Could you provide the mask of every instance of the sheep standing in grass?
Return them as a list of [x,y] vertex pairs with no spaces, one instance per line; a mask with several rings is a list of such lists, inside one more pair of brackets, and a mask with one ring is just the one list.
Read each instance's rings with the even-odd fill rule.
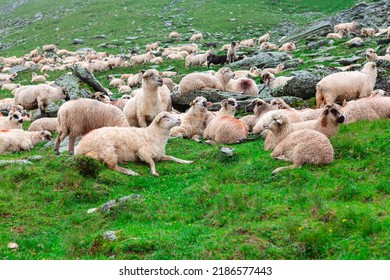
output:
[[344,122],[345,118],[342,112],[341,106],[334,104],[326,105],[323,109],[323,111],[319,119],[301,122],[293,123],[292,126],[294,131],[304,129],[311,129],[320,132],[328,137],[335,136],[338,132],[339,128],[339,124]]
[[[146,127],[150,124],[159,112],[166,111],[170,111],[172,108],[169,89],[163,84],[163,81],[156,70],[150,69],[143,74],[142,89],[141,89],[135,93],[134,97],[127,102],[123,110],[131,126]],[[162,86],[161,90],[158,89]]]
[[115,170],[127,175],[135,176],[139,174],[131,170],[119,166],[118,163],[127,162],[143,161],[149,164],[151,169],[152,176],[159,176],[155,167],[155,161],[166,161],[168,160],[184,164],[190,164],[192,161],[178,159],[174,157],[165,154],[165,147],[168,141],[170,128],[181,124],[180,119],[176,116],[167,112],[160,112],[149,126],[145,128],[137,128],[133,127],[125,128],[120,128],[108,127],[97,129],[87,134],[80,142],[76,149],[76,155],[83,155],[100,160],[110,169]]
[[170,132],[171,137],[178,137],[192,139],[199,142],[201,137],[203,136],[203,132],[205,128],[206,119],[208,111],[207,108],[210,104],[205,97],[200,96],[191,101],[189,105],[191,106],[189,110],[181,116],[182,121],[180,126],[173,127]]
[[197,40],[203,41],[204,39],[202,33],[197,33],[193,35],[192,35],[190,39],[188,40],[192,43],[193,43]]
[[203,54],[194,54],[188,55],[185,59],[185,67],[188,68],[193,65],[194,66],[201,66],[207,63],[207,58],[210,54],[210,50]]
[[0,154],[4,154],[6,152],[11,152],[28,151],[34,148],[36,144],[37,144],[43,141],[49,141],[53,139],[49,131],[38,131],[30,132],[17,129],[12,129],[10,130],[0,130]]
[[259,37],[258,42],[259,47],[262,43],[270,41],[270,34],[269,32],[263,35],[264,36]]
[[39,82],[43,83],[46,82],[46,78],[50,76],[49,75],[45,73],[44,75],[38,75],[34,72],[33,71],[32,76],[31,82]]
[[49,85],[44,84],[35,85],[23,86],[18,88],[13,91],[15,98],[14,104],[23,106],[25,109],[29,110],[40,109],[42,118],[46,116],[46,110],[49,104],[57,100],[64,99],[69,101],[69,97],[64,89],[60,87],[53,87]]
[[232,41],[228,49],[227,54],[227,61],[228,59],[229,63],[231,63],[235,61],[237,57],[236,53],[236,49],[237,43],[233,41]]
[[367,62],[361,71],[342,72],[334,73],[323,78],[316,86],[316,97],[317,109],[324,105],[334,103],[341,103],[345,100],[349,100],[369,96],[375,86],[377,74],[377,68],[375,62]]
[[180,33],[179,33],[175,31],[172,32],[171,31],[168,37],[172,39],[177,39],[175,40],[179,41],[181,40],[181,36]]
[[58,120],[59,126],[58,131],[58,135],[54,149],[56,154],[59,154],[59,149],[60,143],[64,140],[66,136],[69,136],[69,154],[74,155],[74,145],[76,137],[78,137],[86,134],[90,131],[101,127],[110,126],[127,127],[129,124],[123,112],[118,108],[110,104],[106,104],[92,99],[79,99],[77,100],[72,100],[63,104],[58,111]]

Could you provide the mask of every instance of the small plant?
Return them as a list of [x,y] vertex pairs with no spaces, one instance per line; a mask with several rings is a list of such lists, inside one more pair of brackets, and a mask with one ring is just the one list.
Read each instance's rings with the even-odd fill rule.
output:
[[103,168],[101,162],[100,164],[97,160],[84,156],[76,156],[74,159],[74,164],[80,174],[85,177],[89,177],[96,178],[102,169]]

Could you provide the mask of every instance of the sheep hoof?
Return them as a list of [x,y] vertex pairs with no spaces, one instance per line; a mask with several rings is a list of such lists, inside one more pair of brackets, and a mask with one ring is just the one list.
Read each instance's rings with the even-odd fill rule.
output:
[[185,160],[181,163],[186,164],[191,164],[195,161],[189,160]]
[[217,143],[211,140],[206,140],[205,143],[210,145],[214,145]]
[[139,176],[139,174],[138,173],[128,169],[123,172],[123,173],[130,176]]
[[152,175],[156,177],[159,177],[159,174],[156,172],[151,172]]

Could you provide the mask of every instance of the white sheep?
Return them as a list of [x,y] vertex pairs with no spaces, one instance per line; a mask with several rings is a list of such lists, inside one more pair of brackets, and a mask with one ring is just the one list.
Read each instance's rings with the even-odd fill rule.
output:
[[121,86],[125,85],[124,79],[123,81],[121,78],[116,78],[112,75],[108,75],[107,78],[110,81],[109,86],[113,87],[118,88]]
[[137,55],[131,57],[130,60],[130,66],[138,65],[140,64],[144,64],[148,62],[155,57],[153,53],[150,51],[145,54]]
[[35,147],[35,145],[43,141],[49,141],[53,139],[49,131],[37,131],[33,132],[25,131],[18,129],[12,129],[10,130],[0,130],[0,154],[4,154],[6,152],[11,152],[28,151]]
[[207,58],[210,53],[210,50],[203,54],[194,54],[188,55],[185,59],[185,67],[187,68],[193,65],[194,66],[200,66],[204,65],[207,61]]
[[247,39],[243,40],[240,42],[240,46],[247,47],[255,47],[256,45],[256,39],[254,38],[250,38],[252,39]]
[[202,136],[206,139],[210,139],[206,142],[210,144],[220,143],[225,144],[229,144],[242,143],[246,139],[248,131],[246,125],[241,121],[233,117],[227,116],[216,116],[207,126]]
[[58,130],[59,125],[58,120],[57,118],[41,118],[32,122],[29,127],[28,131],[40,131],[44,130],[52,132],[57,132]]
[[90,131],[101,127],[110,126],[127,127],[129,124],[123,112],[118,108],[110,104],[106,104],[92,99],[82,99],[72,100],[64,103],[60,108],[57,115],[59,126],[58,131],[58,135],[54,149],[56,154],[59,154],[59,149],[60,143],[64,140],[66,136],[69,136],[69,154],[74,155],[74,145],[76,137],[78,137],[86,134]]
[[317,109],[324,105],[334,103],[341,103],[344,99],[348,101],[349,100],[369,96],[375,86],[377,74],[377,68],[374,62],[367,62],[361,71],[355,71],[334,73],[323,78],[316,86],[316,97]]
[[283,87],[289,81],[295,77],[284,77],[286,76],[275,77],[272,73],[263,71],[262,74],[262,80],[269,90],[273,90],[279,87]]
[[[156,70],[150,69],[143,73],[142,88],[133,95],[135,96],[127,102],[123,110],[131,126],[146,127],[150,124],[159,112],[166,111],[171,111],[172,107],[169,89],[163,84],[163,81]],[[159,90],[160,86],[162,90]]]
[[311,129],[320,132],[328,137],[335,136],[338,132],[339,128],[339,124],[344,122],[345,118],[342,112],[341,106],[334,104],[328,104],[323,108],[321,116],[318,119],[294,123],[292,125],[294,131],[304,129]]
[[46,82],[46,78],[50,76],[49,75],[45,73],[44,75],[38,75],[34,72],[32,72],[32,77],[31,82]]
[[239,105],[235,98],[229,98],[227,99],[222,100],[220,104],[221,106],[220,110],[216,112],[209,111],[207,112],[206,125],[207,126],[211,121],[213,119],[217,116],[228,116],[233,118],[237,109],[239,108]]
[[284,51],[288,52],[291,51],[296,50],[296,46],[293,42],[289,42],[284,44],[279,48],[279,51]]
[[204,73],[190,73],[183,77],[180,82],[178,90],[180,95],[182,96],[190,92],[198,90],[208,90],[215,89],[223,91],[224,89],[222,83],[216,76]]
[[0,74],[0,82],[8,83],[11,82],[11,81],[16,79],[17,75],[17,74],[18,73],[14,72],[10,74]]
[[375,35],[375,29],[373,28],[362,28],[361,31],[361,35],[365,37],[374,37]]
[[378,56],[375,50],[371,48],[368,48],[365,53],[366,59],[370,61],[375,60],[390,60],[390,55],[380,56]]
[[202,33],[195,33],[197,34],[192,35],[189,40],[191,43],[195,42],[197,40],[203,41],[204,39]]
[[182,121],[180,126],[173,127],[170,132],[170,136],[175,137],[185,138],[192,139],[199,142],[201,137],[203,136],[203,132],[205,128],[206,119],[208,111],[207,108],[210,104],[210,102],[207,102],[207,99],[201,96],[197,96],[194,100],[190,102],[190,109],[180,117]]
[[160,42],[158,41],[156,42],[155,42],[151,44],[146,44],[146,52],[152,51],[153,50],[157,50],[159,46]]
[[168,141],[170,128],[181,124],[180,119],[176,116],[167,112],[160,112],[149,126],[145,128],[135,128],[137,127],[121,128],[107,127],[94,130],[85,136],[80,142],[76,150],[76,155],[83,155],[100,160],[110,169],[115,170],[127,175],[135,176],[139,174],[129,169],[118,166],[118,163],[127,162],[143,161],[149,164],[152,176],[159,176],[155,167],[155,161],[164,161],[168,160],[184,164],[190,164],[192,161],[178,159],[174,157],[165,154],[165,147]]
[[262,69],[261,74],[265,73],[266,72],[272,73],[273,74],[277,74],[283,72],[285,66],[283,66],[285,65],[281,63],[279,64],[278,64],[276,68],[266,68]]
[[21,84],[7,83],[6,83],[2,85],[1,89],[4,90],[9,90],[11,91],[21,86]]
[[241,93],[245,95],[253,96],[257,96],[259,92],[258,88],[254,80],[253,80],[249,78],[240,78],[238,79],[231,79],[226,86],[225,90],[229,92],[232,92]]
[[260,50],[279,50],[279,48],[276,44],[268,42],[264,42],[260,44]]
[[163,62],[163,58],[161,57],[156,57],[152,59],[149,61],[153,64],[162,64]]
[[262,43],[270,41],[270,34],[269,32],[259,37],[258,42],[259,47]]
[[56,44],[46,44],[48,45],[43,45],[41,49],[42,49],[43,52],[55,52],[59,49],[58,48]]
[[236,59],[237,58],[236,51],[237,43],[233,41],[230,44],[230,45],[227,52],[227,60],[230,62],[228,63],[233,63]]
[[145,70],[140,70],[139,73],[135,74],[132,74],[128,77],[127,82],[128,86],[133,87],[135,87],[142,84],[142,79],[143,75],[145,72]]
[[357,29],[357,22],[351,22],[347,23],[341,23],[334,26],[334,32],[336,33],[340,31],[341,30],[345,31],[348,34],[350,34],[351,31],[356,31]]
[[179,41],[181,40],[181,36],[180,33],[176,32],[177,31],[174,31],[170,32],[168,37],[172,39],[177,39],[175,40]]
[[246,125],[246,126],[249,132],[253,131],[253,129],[260,117],[267,112],[273,110],[273,108],[268,103],[261,99],[257,98],[253,100],[252,101],[252,102],[245,107],[245,111],[248,112],[254,112],[254,114],[252,115],[247,115],[239,119]]
[[120,86],[118,89],[119,94],[120,93],[124,93],[131,92],[131,87],[127,85],[122,85],[124,86]]
[[9,129],[23,129],[22,125],[23,123],[23,118],[22,114],[18,111],[10,111],[9,115],[8,116],[4,118],[2,117],[0,120],[0,130]]
[[326,38],[331,39],[336,39],[336,40],[344,38],[345,34],[345,31],[343,30],[341,30],[336,33],[328,33],[326,36]]
[[64,89],[60,87],[53,87],[49,85],[43,84],[33,85],[23,86],[18,88],[13,91],[15,98],[15,105],[19,105],[23,106],[27,110],[40,109],[42,118],[46,116],[46,110],[49,104],[54,101],[62,99],[69,100],[69,97]]

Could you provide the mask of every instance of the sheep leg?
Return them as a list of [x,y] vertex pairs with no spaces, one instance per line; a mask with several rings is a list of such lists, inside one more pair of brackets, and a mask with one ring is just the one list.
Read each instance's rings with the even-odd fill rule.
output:
[[153,176],[158,177],[159,175],[156,171],[155,163],[152,158],[144,158],[144,161],[150,165],[151,173]]
[[69,155],[74,155],[74,148],[76,136],[75,136],[72,134],[70,134],[69,137]]
[[126,175],[133,176],[138,176],[140,175],[136,172],[132,171],[132,170],[121,167],[116,164],[116,165],[112,167],[108,166],[109,169],[115,170],[120,172]]
[[185,160],[179,159],[175,157],[167,155],[165,155],[160,158],[161,161],[172,161],[183,164],[190,164],[194,162],[190,160]]
[[67,135],[67,134],[62,131],[61,130],[58,134],[54,150],[56,155],[59,155],[59,149],[60,143],[64,140]]
[[272,176],[273,176],[277,173],[281,172],[281,171],[289,169],[299,168],[302,166],[300,165],[299,165],[295,163],[293,165],[282,167],[280,167],[272,171]]
[[201,142],[201,136],[199,135],[194,135],[194,137],[193,135],[191,139],[199,143]]

